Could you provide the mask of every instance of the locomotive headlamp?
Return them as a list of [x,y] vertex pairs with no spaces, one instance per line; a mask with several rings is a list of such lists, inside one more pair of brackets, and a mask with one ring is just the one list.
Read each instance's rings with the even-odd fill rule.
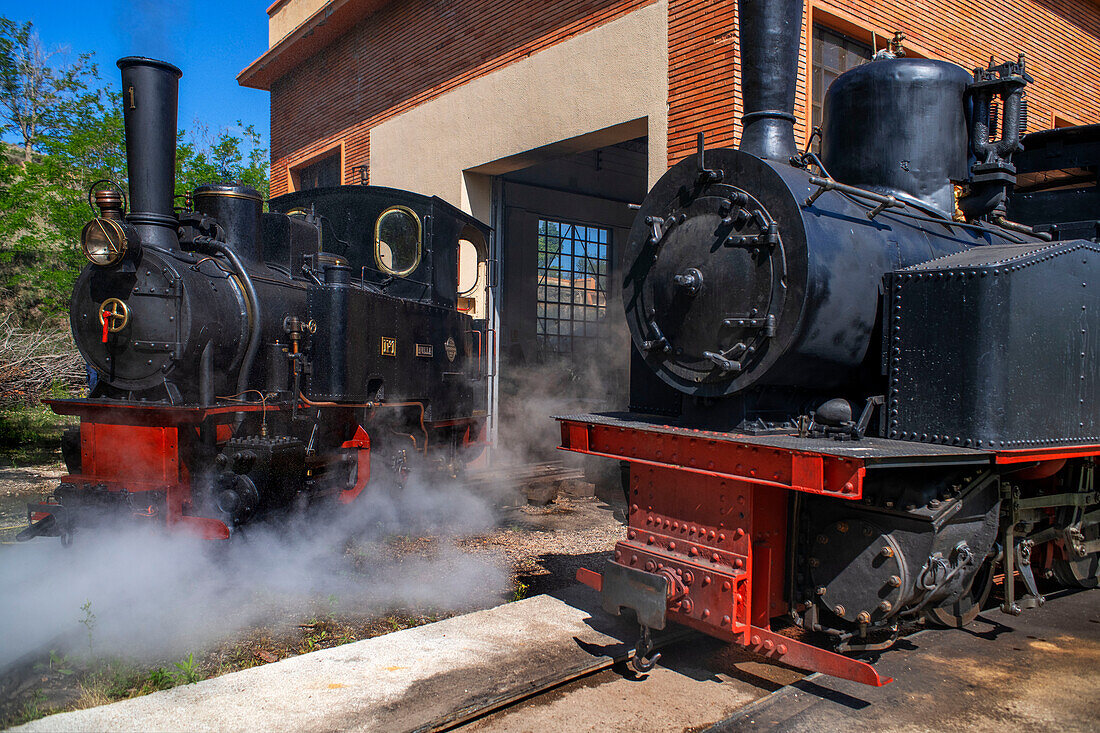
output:
[[118,221],[101,217],[96,217],[86,224],[81,234],[81,247],[86,258],[93,264],[101,266],[107,266],[115,264],[123,258],[127,251],[129,239],[124,228]]

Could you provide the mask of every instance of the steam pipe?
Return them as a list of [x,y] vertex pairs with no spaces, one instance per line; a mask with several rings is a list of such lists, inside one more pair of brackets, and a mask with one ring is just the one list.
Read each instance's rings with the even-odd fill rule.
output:
[[802,20],[803,0],[739,0],[739,34],[741,69],[741,89],[744,113],[742,117],[743,129],[739,149],[758,157],[778,161],[786,161],[798,153],[794,136],[794,113]]
[[205,406],[214,404],[214,381],[213,366],[214,346],[212,341],[207,341],[201,353],[200,360],[199,385],[200,399],[200,403]]
[[219,253],[228,259],[235,271],[242,285],[251,310],[252,320],[246,351],[240,367],[236,384],[237,393],[240,394],[246,391],[250,374],[261,343],[262,321],[261,305],[253,283],[243,263],[234,250],[225,243],[208,237],[196,237],[195,242]]
[[171,250],[178,249],[177,229],[178,223],[173,208],[177,121],[178,81],[182,74],[178,68],[166,62],[142,57],[125,57],[116,62],[122,74],[123,107],[131,213],[127,217],[141,235],[142,242]]

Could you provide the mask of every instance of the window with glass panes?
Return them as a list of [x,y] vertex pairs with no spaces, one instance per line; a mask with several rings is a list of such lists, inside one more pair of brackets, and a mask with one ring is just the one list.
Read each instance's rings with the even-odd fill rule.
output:
[[306,190],[310,189],[336,186],[340,186],[340,156],[338,152],[322,159],[294,170],[297,181],[297,190]]
[[608,337],[608,327],[606,319],[610,248],[610,233],[608,229],[543,219],[538,221],[538,263],[536,337],[539,348],[545,354],[571,355],[582,349],[585,342]]
[[813,27],[812,84],[811,127],[820,126],[822,118],[822,107],[826,92],[829,86],[841,73],[869,61],[872,55],[871,47],[815,23]]

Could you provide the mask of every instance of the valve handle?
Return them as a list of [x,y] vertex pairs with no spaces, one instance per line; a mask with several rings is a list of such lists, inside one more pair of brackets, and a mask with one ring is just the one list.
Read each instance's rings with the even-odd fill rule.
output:
[[126,303],[117,298],[109,298],[100,305],[98,312],[99,320],[103,327],[102,343],[107,343],[109,333],[116,333],[122,330],[129,323],[130,312]]

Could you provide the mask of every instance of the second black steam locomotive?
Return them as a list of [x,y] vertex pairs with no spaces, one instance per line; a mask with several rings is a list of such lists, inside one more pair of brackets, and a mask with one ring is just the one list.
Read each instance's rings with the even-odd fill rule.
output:
[[121,60],[131,207],[118,185],[95,192],[99,213],[83,230],[81,246],[89,262],[73,289],[70,319],[76,346],[99,378],[88,399],[50,401],[55,412],[79,416],[81,425],[62,441],[68,472],[48,502],[30,507],[31,525],[19,538],[53,534],[68,543],[77,528],[100,517],[129,517],[178,527],[217,540],[263,515],[316,501],[350,503],[370,484],[400,484],[418,464],[455,472],[484,445],[485,405],[484,322],[459,309],[459,250],[484,253],[490,229],[439,199],[377,186],[345,186],[296,192],[272,200],[266,214],[259,193],[244,185],[214,184],[197,187],[179,211],[173,206],[178,69],[167,63],[133,56]]
[[627,535],[600,574],[583,570],[577,578],[601,591],[605,610],[633,609],[642,627],[637,667],[649,667],[649,631],[675,621],[788,663],[875,685],[886,683],[871,666],[774,632],[774,620],[830,636],[838,651],[885,649],[908,619],[961,627],[976,617],[1001,575],[1003,611],[1012,614],[1043,605],[1042,576],[1093,589],[1100,583],[1100,506],[1095,477],[1100,448],[1100,256],[1096,202],[1099,126],[1024,137],[1025,58],[968,71],[948,62],[888,55],[839,75],[825,94],[819,153],[795,148],[794,109],[803,8],[802,0],[763,0],[739,5],[743,129],[739,149],[703,150],[671,167],[649,192],[631,231],[623,262],[623,299],[633,343],[630,412],[561,416],[563,449],[622,460],[629,511]]

